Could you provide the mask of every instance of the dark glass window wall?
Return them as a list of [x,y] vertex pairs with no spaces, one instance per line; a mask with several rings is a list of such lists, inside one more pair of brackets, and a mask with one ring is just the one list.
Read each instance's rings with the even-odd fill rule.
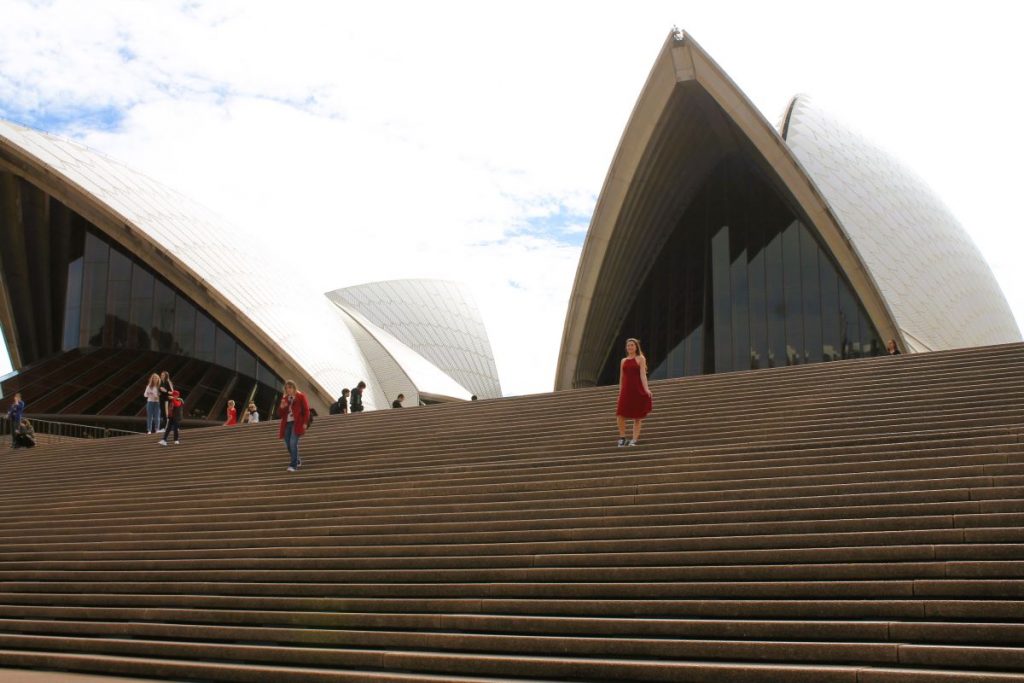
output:
[[741,157],[732,157],[719,165],[696,195],[651,270],[621,328],[600,379],[601,384],[618,383],[618,369],[626,337],[639,337],[647,355],[652,379],[820,362],[880,354],[880,337],[829,252],[774,189],[758,169]]
[[[86,346],[161,352],[212,363],[225,369],[225,383],[233,372],[251,380],[252,388],[242,380],[233,396],[237,401],[242,394],[247,395],[242,400],[256,400],[262,411],[275,400],[269,395],[279,390],[282,381],[227,331],[157,276],[146,266],[90,229],[86,229],[75,236],[80,245],[79,256],[69,263],[63,329],[64,351]],[[205,394],[217,397],[212,385]]]

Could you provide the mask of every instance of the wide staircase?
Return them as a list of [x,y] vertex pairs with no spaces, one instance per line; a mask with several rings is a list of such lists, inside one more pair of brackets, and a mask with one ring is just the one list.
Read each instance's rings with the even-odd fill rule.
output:
[[0,453],[0,667],[80,671],[177,680],[286,682],[484,680],[915,682],[1020,681],[1024,673],[1024,344],[995,347],[654,382],[655,408],[637,448],[615,448],[613,387],[499,400],[318,418],[301,444],[304,467],[292,475],[275,423],[185,431],[181,446],[162,448],[149,436]]

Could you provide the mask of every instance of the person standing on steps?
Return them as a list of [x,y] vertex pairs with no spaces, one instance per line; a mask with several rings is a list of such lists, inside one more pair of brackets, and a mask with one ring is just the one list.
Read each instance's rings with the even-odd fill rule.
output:
[[165,370],[160,373],[160,384],[159,388],[161,404],[163,410],[164,422],[165,426],[169,421],[171,409],[171,395],[174,390],[174,385],[170,378],[169,372]]
[[12,402],[9,407],[7,413],[11,434],[11,448],[15,447],[16,443],[16,433],[21,423],[26,405],[20,392],[14,394]]
[[144,391],[144,396],[146,400],[147,426],[147,434],[155,434],[159,429],[161,412],[160,401],[161,403],[160,384],[161,382],[159,374],[153,373],[150,377],[147,385]]
[[173,429],[174,437],[174,445],[180,445],[180,425],[183,418],[184,409],[183,411],[184,402],[180,397],[180,392],[176,390],[172,390],[170,395],[169,406],[169,415],[167,424],[162,441],[157,442],[162,446],[167,446],[169,437]]
[[223,426],[229,426],[237,424],[237,412],[234,400],[228,400],[226,412],[227,412],[227,419]]
[[284,392],[279,407],[279,413],[281,420],[279,430],[279,439],[283,439],[290,455],[290,464],[286,471],[295,472],[301,467],[302,461],[299,455],[299,439],[305,432],[309,423],[310,411],[309,405],[305,395],[297,389],[296,383],[292,380],[287,380],[284,385]]
[[363,392],[366,387],[366,383],[364,381],[360,381],[355,388],[351,390],[350,407],[350,411],[353,413],[363,412],[364,409],[362,400]]
[[[640,437],[643,419],[652,411],[652,395],[648,385],[647,374],[647,363],[638,339],[630,338],[626,342],[626,356],[620,363],[620,390],[617,402],[616,413],[619,437],[617,446],[637,446]],[[626,440],[626,419],[633,420],[632,439]]]
[[259,423],[259,415],[257,407],[254,402],[250,402],[247,408],[246,413],[243,418],[243,423],[248,424],[255,424]]
[[899,348],[895,339],[891,339],[887,342],[886,349],[888,355],[901,355]]
[[342,390],[342,394],[331,406],[329,412],[330,415],[344,414],[348,412],[348,403],[349,389],[346,388]]

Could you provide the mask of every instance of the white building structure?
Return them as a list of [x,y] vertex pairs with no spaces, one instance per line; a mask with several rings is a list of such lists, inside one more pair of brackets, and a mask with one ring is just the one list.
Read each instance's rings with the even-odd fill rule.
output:
[[[219,414],[228,395],[269,396],[253,388],[278,386],[283,378],[294,378],[322,413],[345,389],[365,380],[364,406],[368,409],[388,407],[400,392],[414,406],[422,397],[433,401],[468,400],[474,392],[449,373],[500,396],[493,358],[479,314],[464,288],[449,283],[379,284],[345,290],[354,301],[334,303],[308,286],[301,272],[281,265],[300,260],[301,253],[271,259],[249,247],[240,230],[179,193],[105,155],[76,142],[0,120],[0,235],[6,247],[0,263],[0,322],[14,369],[22,371],[62,354],[82,354],[94,347],[107,347],[130,358],[131,352],[161,354],[152,370],[180,358],[182,368],[197,371],[196,382],[220,381],[245,388],[216,398],[210,390],[203,413]],[[396,299],[386,307],[370,302],[370,293],[386,291]],[[115,400],[96,408],[114,415]],[[206,364],[200,373],[188,359]],[[125,406],[121,415],[131,415],[135,404]],[[229,372],[218,376],[214,366]]]

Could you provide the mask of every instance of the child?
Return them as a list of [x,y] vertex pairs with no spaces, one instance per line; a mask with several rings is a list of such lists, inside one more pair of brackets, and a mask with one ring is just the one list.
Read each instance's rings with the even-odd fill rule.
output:
[[168,446],[167,440],[173,428],[174,436],[174,445],[180,445],[179,430],[180,424],[183,418],[183,408],[184,402],[180,397],[180,392],[177,390],[173,390],[170,395],[169,406],[168,423],[162,440],[158,442],[161,446]]
[[229,400],[227,403],[227,419],[224,424],[225,426],[236,425],[237,423],[237,413],[234,400]]

